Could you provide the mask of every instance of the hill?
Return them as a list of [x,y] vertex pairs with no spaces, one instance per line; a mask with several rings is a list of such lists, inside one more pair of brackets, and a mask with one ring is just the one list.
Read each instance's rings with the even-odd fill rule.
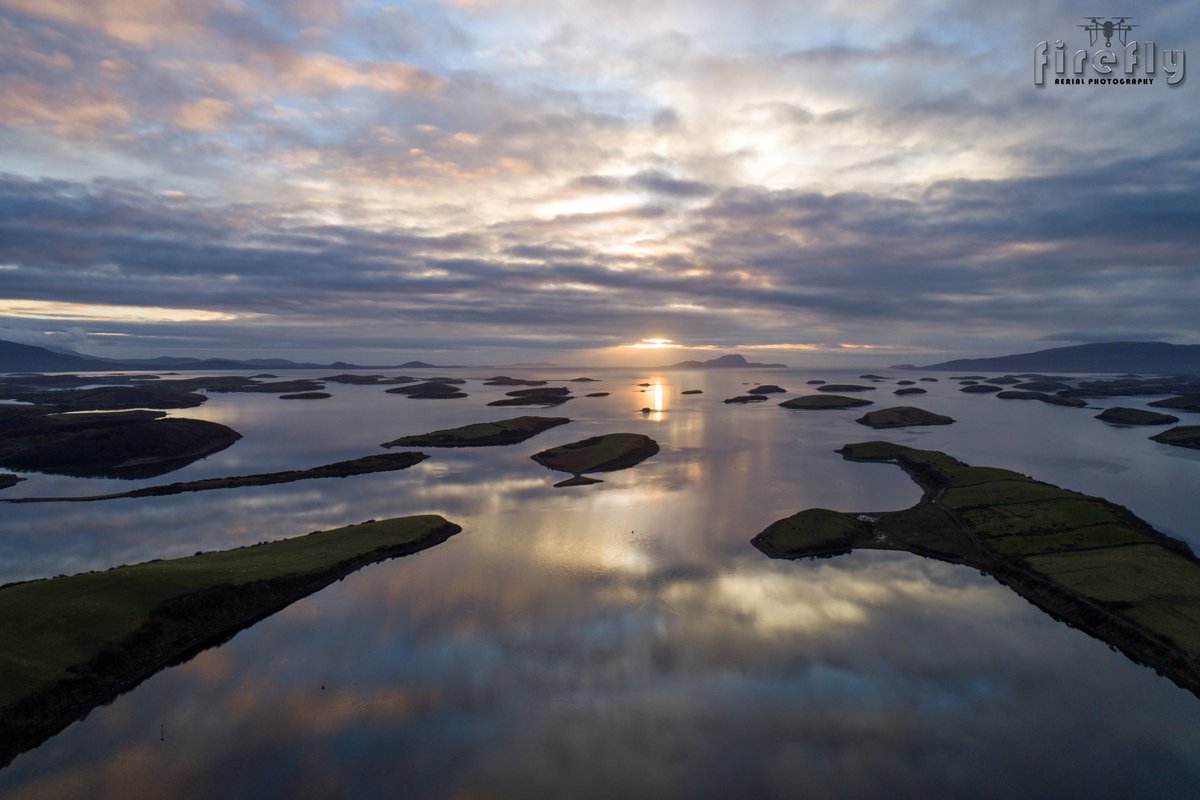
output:
[[393,369],[448,368],[419,361],[410,361],[403,364],[386,366],[363,366],[340,361],[329,364],[299,362],[276,358],[238,360],[225,358],[163,357],[126,359],[120,360],[91,356],[67,350],[61,350],[0,340],[0,373],[33,372],[90,372],[124,370],[159,370],[168,369],[178,371],[197,370],[216,371],[223,370],[300,369]]
[[1013,371],[1059,372],[1200,374],[1200,345],[1178,345],[1162,342],[1108,342],[1062,347],[1027,353],[988,358],[960,359],[919,367],[924,370],[947,370],[977,372]]
[[725,368],[786,368],[786,364],[772,363],[762,363],[748,362],[741,354],[732,354],[723,356],[703,362],[694,360],[681,362],[660,368],[667,369],[702,369]]

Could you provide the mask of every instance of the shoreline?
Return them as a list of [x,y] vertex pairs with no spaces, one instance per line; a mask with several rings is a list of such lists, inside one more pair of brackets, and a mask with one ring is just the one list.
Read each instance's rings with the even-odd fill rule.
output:
[[[938,451],[923,451],[877,442],[846,446],[838,451],[846,460],[864,463],[886,463],[898,466],[922,488],[922,498],[915,505],[899,511],[845,513],[812,508],[774,523],[752,539],[752,545],[771,558],[791,559],[832,557],[858,550],[895,550],[977,569],[1054,618],[1109,645],[1137,663],[1148,667],[1200,698],[1200,652],[1172,639],[1170,635],[1132,618],[1141,611],[1159,611],[1160,601],[1153,597],[1140,602],[1092,597],[1037,569],[1028,556],[999,552],[991,539],[961,513],[1020,503],[1003,502],[957,509],[944,502],[948,490],[977,488],[992,483],[1024,483],[1047,496],[1041,503],[1084,498],[1090,506],[1101,507],[1126,527],[1130,540],[1124,543],[1064,549],[1050,555],[1054,559],[1096,556],[1114,548],[1156,547],[1191,565],[1196,591],[1200,593],[1200,563],[1186,544],[1158,532],[1127,509],[1103,499],[1081,495],[1004,470],[966,465]],[[989,480],[963,486],[941,473],[933,462],[913,460],[909,453],[938,456],[968,470],[989,470]],[[892,456],[856,455],[855,447],[865,448],[880,444],[893,450]],[[1017,545],[1057,534],[1041,532],[1007,535],[1007,539],[1024,538]],[[792,523],[808,526],[808,542],[790,540],[802,536],[782,527]],[[1062,493],[1062,497],[1052,496],[1050,488]]]
[[[74,644],[92,654],[84,659],[61,658],[44,668],[55,673],[50,679],[25,676],[29,689],[0,705],[0,769],[20,754],[37,746],[89,712],[133,688],[158,671],[228,639],[236,633],[369,564],[411,554],[442,543],[462,529],[436,514],[367,522],[266,543],[169,560],[117,567],[106,571],[16,583],[0,587],[0,644],[0,653],[31,650],[28,631],[20,630],[18,616],[24,608],[52,609],[35,630],[52,630],[53,614],[69,615],[82,604],[96,605],[98,594],[107,591],[120,599],[131,581],[139,580],[166,597],[154,598],[131,612],[143,615],[126,623],[124,635],[100,641],[84,632],[86,641]],[[164,578],[196,582],[196,564],[209,568],[208,580],[175,592],[158,585]],[[279,572],[278,564],[298,555],[318,562],[305,570]],[[31,669],[24,661],[14,668],[10,657],[2,670],[8,680],[18,678],[17,668]],[[63,600],[59,596],[68,585],[84,586]],[[3,641],[11,636],[16,646]]]

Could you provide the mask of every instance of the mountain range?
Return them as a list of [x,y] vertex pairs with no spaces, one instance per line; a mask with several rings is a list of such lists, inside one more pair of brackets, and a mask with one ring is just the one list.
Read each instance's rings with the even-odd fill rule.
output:
[[22,344],[0,339],[0,372],[91,372],[121,370],[157,370],[168,369],[176,371],[210,370],[362,369],[403,369],[438,368],[438,366],[419,361],[411,361],[403,364],[383,366],[365,366],[338,361],[331,364],[308,363],[275,358],[238,360],[230,359],[175,357],[168,356],[145,359],[111,359],[92,356],[64,349]]
[[984,372],[1015,371],[1062,372],[1184,374],[1200,374],[1200,345],[1179,345],[1162,342],[1147,342],[1126,341],[1122,342],[1095,343],[1054,348],[1034,352],[987,358],[958,359],[920,367],[902,366],[907,369]]

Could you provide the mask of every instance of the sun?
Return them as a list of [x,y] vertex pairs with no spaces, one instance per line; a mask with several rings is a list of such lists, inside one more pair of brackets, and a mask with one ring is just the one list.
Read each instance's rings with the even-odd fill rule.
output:
[[673,340],[665,338],[643,338],[639,343],[630,344],[624,346],[634,349],[669,349],[682,347],[682,345],[673,342]]

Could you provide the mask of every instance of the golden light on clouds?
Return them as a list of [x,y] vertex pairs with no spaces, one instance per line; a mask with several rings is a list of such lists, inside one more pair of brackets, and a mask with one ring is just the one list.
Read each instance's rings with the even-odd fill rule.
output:
[[29,300],[0,300],[0,315],[37,319],[122,322],[200,322],[244,319],[249,315],[198,309],[94,304]]
[[635,349],[674,349],[684,347],[684,345],[678,344],[667,338],[646,338],[636,343],[624,345],[624,347]]

